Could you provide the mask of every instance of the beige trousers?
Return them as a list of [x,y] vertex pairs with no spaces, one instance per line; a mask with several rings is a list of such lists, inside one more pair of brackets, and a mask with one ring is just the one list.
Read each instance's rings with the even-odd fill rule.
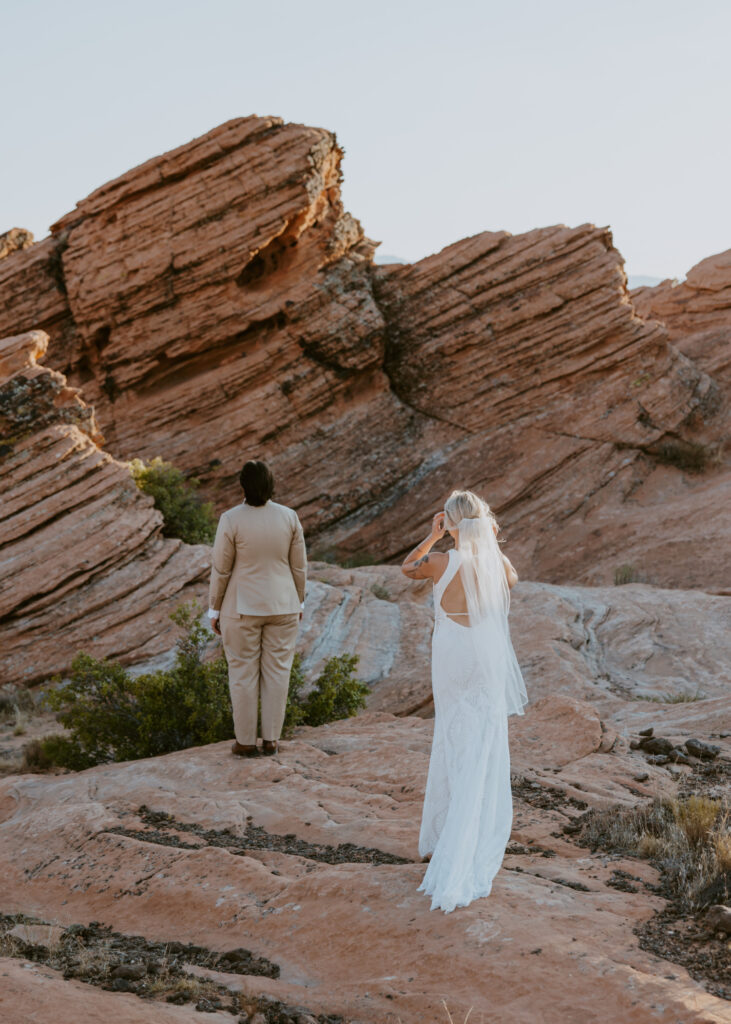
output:
[[224,650],[227,661],[236,740],[243,745],[256,744],[257,732],[258,704],[261,698],[261,732],[263,740],[274,741],[280,738],[285,713],[291,667],[294,657],[299,619],[299,613],[290,614],[221,616],[220,625]]

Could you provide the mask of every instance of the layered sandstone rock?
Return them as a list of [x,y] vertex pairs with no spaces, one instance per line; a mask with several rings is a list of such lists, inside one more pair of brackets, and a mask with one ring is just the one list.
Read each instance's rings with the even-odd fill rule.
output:
[[633,289],[631,293],[633,303],[642,317],[663,321],[674,343],[708,373],[728,384],[731,373],[731,249],[709,257],[693,266],[682,283],[667,278],[656,286]]
[[417,540],[452,486],[480,489],[501,514],[522,575],[557,582],[610,583],[623,564],[638,578],[665,586],[724,588],[728,584],[715,550],[729,539],[722,517],[729,500],[728,475],[718,462],[726,409],[711,360],[698,363],[668,344],[665,326],[640,319],[627,295],[622,260],[606,228],[553,226],[517,236],[491,231],[463,240],[413,266],[376,266],[359,224],[343,210],[339,193],[341,149],[328,131],[254,117],[237,119],[142,165],[97,190],[53,226],[50,238],[0,259],[0,335],[31,327],[46,329],[53,337],[48,359],[94,402],[109,450],[120,458],[161,455],[198,475],[220,508],[240,499],[236,474],[243,456],[264,455],[276,471],[279,498],[298,508],[315,556],[395,560]]
[[[538,1017],[547,1024],[606,1021],[606,1008],[622,1023],[719,1024],[728,1019],[727,1005],[679,965],[643,948],[635,931],[666,905],[655,890],[659,872],[646,862],[576,846],[561,829],[587,807],[632,806],[656,793],[671,797],[678,787],[671,774],[624,746],[602,749],[602,722],[587,702],[554,696],[537,703],[510,734],[514,814],[511,841],[489,896],[447,915],[430,909],[430,899],[416,890],[425,871],[417,846],[432,723],[376,713],[300,733],[274,757],[249,761],[233,758],[225,743],[59,777],[24,776],[0,780],[0,820],[6,913],[29,913],[59,925],[99,921],[119,931],[156,941],[190,943],[218,952],[243,948],[278,965],[278,978],[218,973],[216,979],[251,996],[267,995],[315,1014],[339,1014],[344,1021],[444,1024],[444,999],[455,1021],[471,1017],[534,1024]],[[31,1006],[67,1005],[80,986],[48,971],[45,982],[11,968],[3,1005],[7,1013],[28,998]],[[130,996],[90,990],[91,1006],[119,1019],[140,1020]],[[153,1001],[144,1001],[146,1021],[184,1020]],[[668,707],[655,706],[655,724],[661,729]],[[630,886],[616,884],[622,872],[635,881]]]
[[167,617],[176,605],[196,595],[204,597],[210,550],[161,536],[162,518],[150,498],[137,489],[126,466],[102,450],[93,412],[60,373],[37,364],[49,344],[46,333],[34,331],[0,341],[0,486],[4,494],[0,512],[0,648],[2,652],[2,682],[33,683],[66,669],[79,648],[97,656],[112,656],[128,662],[166,652],[175,644],[176,629]]

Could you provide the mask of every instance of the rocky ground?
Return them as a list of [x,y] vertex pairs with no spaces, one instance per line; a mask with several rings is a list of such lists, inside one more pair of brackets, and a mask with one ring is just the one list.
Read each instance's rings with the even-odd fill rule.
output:
[[[7,776],[0,784],[0,813],[5,877],[3,989],[6,1013],[19,1005],[69,1007],[78,1002],[82,977],[89,989],[88,1013],[146,1014],[145,1021],[190,1020],[196,1004],[226,1019],[273,1021],[447,1022],[443,1000],[457,1021],[473,1006],[472,1020],[554,1021],[715,1022],[728,1021],[727,941],[708,934],[701,921],[684,920],[681,938],[662,888],[662,873],[648,861],[581,846],[580,820],[594,807],[633,806],[654,795],[728,784],[720,776],[731,761],[730,738],[709,706],[707,718],[684,725],[680,705],[651,708],[657,731],[679,746],[692,734],[719,745],[714,778],[704,781],[699,758],[687,764],[660,764],[619,737],[589,702],[552,694],[533,703],[524,718],[510,720],[515,827],[491,896],[447,915],[429,909],[429,900],[416,890],[425,868],[417,856],[417,838],[431,732],[430,721],[375,712],[317,729],[303,729],[272,758],[241,762],[222,743],[147,760],[55,776]],[[35,933],[17,932],[23,921],[36,924]],[[183,983],[191,972],[206,985]],[[189,998],[179,1009],[165,1000]]]
[[[594,808],[624,808],[693,791],[728,798],[731,760],[728,599],[699,592],[665,591],[642,584],[593,589],[520,582],[513,593],[511,628],[532,701],[524,717],[510,719],[515,828],[491,897],[445,917],[416,892],[423,870],[416,847],[430,739],[429,644],[432,616],[430,588],[385,565],[349,569],[313,562],[300,646],[310,676],[332,653],[359,652],[361,675],[371,683],[370,710],[354,720],[296,734],[275,758],[241,763],[221,744],[146,761],[101,767],[76,775],[7,775],[0,786],[0,831],[8,874],[2,924],[3,999],[13,1012],[21,1003],[41,1015],[53,1007],[75,1020],[79,1004],[92,1022],[105,1012],[145,1021],[198,1019],[197,1014],[264,1023],[359,1021],[363,1024],[447,1021],[444,1001],[457,1022],[473,1007],[472,1020],[535,1020],[539,1005],[545,1022],[728,1021],[729,945],[697,914],[678,908],[657,863],[588,844],[581,825]],[[35,712],[27,697],[19,714],[6,713],[0,740],[5,771],[18,773],[25,743],[58,727],[50,716]],[[687,752],[692,738],[715,744],[721,752],[710,762]],[[648,750],[636,745],[649,727],[667,743]]]

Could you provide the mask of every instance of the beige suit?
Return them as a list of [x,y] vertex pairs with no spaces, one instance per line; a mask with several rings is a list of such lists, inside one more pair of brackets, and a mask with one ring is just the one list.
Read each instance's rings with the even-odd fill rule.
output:
[[256,743],[259,697],[261,701],[261,731],[263,740],[277,740],[281,734],[301,607],[305,594],[307,564],[304,537],[299,518],[293,509],[270,500],[263,506],[251,506],[243,503],[225,511],[220,517],[213,548],[209,600],[210,609],[219,611],[221,633],[228,666],[236,739],[242,746]]

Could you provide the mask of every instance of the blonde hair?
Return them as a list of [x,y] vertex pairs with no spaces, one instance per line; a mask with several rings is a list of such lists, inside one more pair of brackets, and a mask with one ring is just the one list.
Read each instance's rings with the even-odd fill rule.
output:
[[458,528],[459,522],[463,519],[476,519],[483,516],[489,519],[496,533],[498,532],[499,526],[494,514],[487,503],[472,491],[466,490],[454,490],[445,503],[444,509],[445,513],[445,525],[447,529]]

